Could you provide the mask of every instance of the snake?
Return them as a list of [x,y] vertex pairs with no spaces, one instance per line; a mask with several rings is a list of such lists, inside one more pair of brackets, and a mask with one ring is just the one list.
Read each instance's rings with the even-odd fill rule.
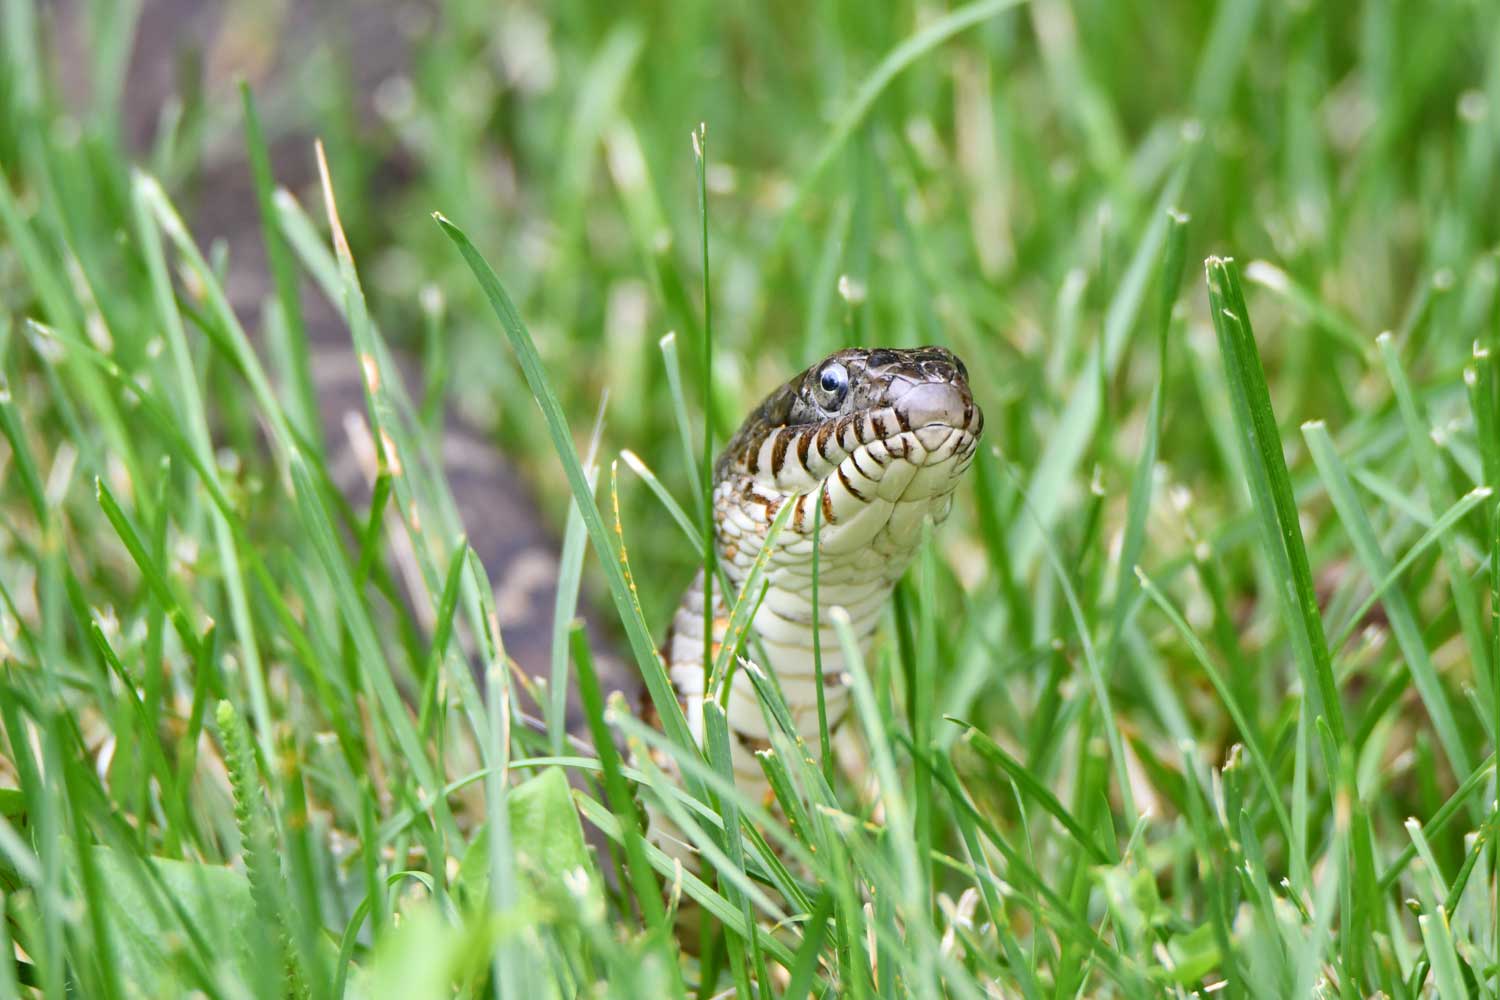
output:
[[[692,732],[702,741],[706,688],[704,630],[712,623],[711,657],[730,636],[731,611],[759,559],[762,567],[746,648],[765,661],[755,665],[777,679],[798,736],[817,760],[820,731],[818,673],[821,665],[823,715],[834,736],[850,711],[848,668],[831,609],[845,610],[859,656],[871,653],[884,608],[931,525],[945,521],[962,477],[973,461],[985,423],[962,361],[944,346],[914,348],[856,348],[837,351],[773,390],[749,415],[715,461],[712,495],[715,555],[728,587],[707,587],[701,569],[684,594],[669,627],[663,651],[670,680]],[[734,672],[724,701],[735,787],[750,799],[770,803],[774,797],[755,753],[768,747],[771,730],[748,670]],[[671,818],[649,800],[645,804],[648,839],[669,856],[693,864],[696,851]],[[813,604],[814,545],[817,549],[818,609]],[[764,551],[779,514],[780,532]]]

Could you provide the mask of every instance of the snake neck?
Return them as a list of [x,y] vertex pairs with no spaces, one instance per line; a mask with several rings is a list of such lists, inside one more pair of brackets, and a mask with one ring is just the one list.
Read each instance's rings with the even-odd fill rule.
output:
[[[953,491],[972,457],[972,440],[956,436],[928,456],[901,458],[886,452],[877,460],[870,449],[858,449],[811,492],[782,491],[747,474],[732,474],[719,484],[716,493],[718,559],[736,597],[765,548],[771,524],[786,505],[791,505],[767,558],[763,579],[767,587],[752,626],[767,667],[783,681],[812,679],[814,642],[820,643],[825,676],[838,677],[845,665],[830,609],[841,608],[847,612],[860,653],[868,652],[884,605],[923,540],[927,526],[941,523],[951,510]],[[814,540],[818,546],[818,614],[813,611]]]

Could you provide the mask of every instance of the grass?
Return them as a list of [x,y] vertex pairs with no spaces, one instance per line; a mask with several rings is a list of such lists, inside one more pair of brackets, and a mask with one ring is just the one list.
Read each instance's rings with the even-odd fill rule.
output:
[[[0,10],[0,946],[0,996],[481,996],[1440,997],[1500,996],[1495,740],[1500,728],[1500,227],[1500,17],[1483,4],[1113,4],[1095,0],[762,7],[443,4],[416,32],[409,76],[381,87],[361,118],[347,50],[312,31],[298,70],[238,89],[219,79],[162,108],[154,146],[128,153],[120,97],[133,5],[88,5],[76,65],[60,57],[52,13],[20,0]],[[700,754],[653,651],[681,591],[704,562],[704,463],[764,392],[835,346],[934,342],[964,356],[988,420],[984,449],[956,506],[899,589],[872,657],[852,657],[853,719],[870,757],[862,781],[815,763],[793,738],[774,676],[725,660],[711,677],[747,669],[770,721],[772,808],[733,789],[722,717],[710,709]],[[434,416],[446,396],[494,434],[554,519],[563,576],[544,681],[508,668],[490,575],[469,548],[439,462]],[[315,404],[301,289],[333,303],[363,364],[377,462],[372,501],[356,509],[337,491]],[[230,309],[225,249],[193,240],[200,177],[227,158],[248,158],[272,282],[263,312]],[[685,872],[639,835],[638,800],[655,799],[703,849],[703,871]],[[266,143],[297,131],[323,136],[314,183],[283,190]],[[606,652],[638,669],[664,724],[652,730],[607,688]],[[427,360],[418,399],[394,375],[394,344]],[[605,610],[608,650],[572,624],[577,599]],[[564,692],[576,684],[587,726],[566,732]],[[675,755],[684,779],[667,779],[652,753]]]

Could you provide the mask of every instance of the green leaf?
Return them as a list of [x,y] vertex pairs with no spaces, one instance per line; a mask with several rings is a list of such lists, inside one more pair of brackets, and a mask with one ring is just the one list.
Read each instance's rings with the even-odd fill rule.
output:
[[[182,996],[187,984],[177,975],[187,940],[175,915],[162,909],[161,901],[140,887],[135,865],[126,863],[109,847],[95,847],[94,854],[102,884],[110,887],[109,896],[94,903],[107,906],[113,950],[120,965],[120,979],[146,997]],[[251,946],[257,938],[255,905],[247,878],[242,873],[223,867],[149,857],[143,862],[151,866],[165,892],[170,893],[187,918],[211,940],[229,946],[217,956],[228,979],[245,985],[259,981],[258,964],[264,960]]]
[[[478,982],[487,968],[491,950],[501,931],[493,920],[475,919],[456,927],[442,916],[435,904],[425,901],[404,911],[402,920],[395,930],[384,936],[366,974],[356,976],[352,982],[374,1000],[447,1000],[455,995],[455,984],[461,986],[457,995],[477,995]],[[530,1000],[551,1000],[558,996],[555,987]]]
[[1190,986],[1201,980],[1215,969],[1220,961],[1220,952],[1215,939],[1215,927],[1211,924],[1204,924],[1185,934],[1177,934],[1170,937],[1167,943],[1167,951],[1172,960],[1170,975],[1172,981],[1182,986]]
[[[590,855],[565,773],[561,767],[545,767],[540,773],[512,787],[506,796],[510,826],[510,836],[524,907],[540,898],[557,903],[566,901],[580,910],[603,912],[604,900],[601,876]],[[474,836],[461,863],[458,880],[463,895],[477,907],[487,906],[489,865],[487,827]]]

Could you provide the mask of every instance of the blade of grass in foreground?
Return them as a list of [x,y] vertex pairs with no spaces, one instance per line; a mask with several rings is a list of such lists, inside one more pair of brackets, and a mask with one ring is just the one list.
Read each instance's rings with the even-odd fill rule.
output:
[[[805,1000],[811,993],[827,925],[832,909],[832,897],[825,894],[819,897],[818,902],[804,931],[803,941],[797,952],[795,962],[790,971],[790,978],[783,996],[789,1000]],[[0,937],[0,944],[4,944],[4,939]]]
[[509,341],[537,403],[541,409],[590,538],[599,557],[613,599],[656,710],[668,735],[680,747],[696,754],[696,744],[650,636],[648,628],[635,603],[594,498],[559,402],[547,379],[530,333],[497,276],[461,229],[440,214],[434,214],[435,220],[457,247],[482,288]]
[[[188,438],[199,461],[210,477],[218,477],[207,413],[171,284],[161,238],[164,219],[164,197],[153,181],[138,175],[133,188],[136,227],[144,250],[157,316],[164,329],[171,368],[177,382],[178,414],[187,425]],[[224,569],[223,576],[235,633],[244,661],[243,676],[255,721],[256,738],[264,759],[275,759],[271,737],[273,725],[267,682],[240,557],[226,515],[211,509],[214,539]]]
[[[744,795],[717,768],[712,786],[718,806],[707,806],[681,792],[678,778],[665,774],[653,761],[646,742],[640,739],[641,724],[625,725],[621,722],[634,722],[620,692],[611,695],[605,710],[608,723],[627,737],[627,745],[639,768],[621,768],[621,774],[632,777],[644,791],[648,789],[669,820],[679,828],[673,832],[674,839],[689,844],[699,852],[699,871],[706,874],[711,870],[716,876],[718,890],[731,905],[738,905],[743,917],[753,921],[752,910],[757,910],[767,919],[784,922],[790,910],[747,875],[745,840],[741,839],[741,857],[738,864],[724,844],[728,826],[726,815],[731,808],[737,811]],[[711,753],[713,736],[708,736]]]
[[[486,671],[486,692],[490,732],[484,735],[490,745],[486,759],[489,764],[485,787],[490,883],[490,906],[495,919],[503,920],[517,903],[519,892],[517,885],[507,803],[511,718],[510,691],[501,654],[490,661]],[[523,960],[517,934],[505,934],[494,946],[490,959],[498,998],[518,998],[530,994],[532,964]]]
[[580,694],[605,777],[605,788],[610,808],[618,822],[630,876],[638,905],[647,925],[654,935],[662,932],[665,920],[661,893],[646,859],[645,843],[639,831],[634,807],[621,773],[617,749],[607,730],[603,698],[593,666],[586,635],[581,625],[575,622],[570,631],[570,639],[579,681]]
[[701,364],[703,436],[699,490],[704,502],[700,505],[701,555],[703,566],[703,654],[704,690],[708,692],[714,673],[714,593],[717,559],[714,537],[715,525],[712,507],[714,421],[712,307],[709,255],[708,214],[706,186],[707,152],[706,124],[700,123],[692,135],[696,163],[701,233],[703,317]]
[[[552,640],[546,721],[553,754],[562,754],[566,741],[566,713],[569,687],[567,630],[577,611],[587,541],[578,507],[575,501],[569,505],[560,558],[557,589],[554,601]],[[585,467],[587,481],[592,484],[597,482],[597,457],[603,429],[607,398],[600,402]]]
[[[1222,354],[1234,422],[1237,428],[1263,550],[1277,582],[1276,593],[1307,689],[1316,693],[1321,713],[1327,720],[1337,748],[1346,741],[1345,725],[1291,483],[1260,357],[1256,346],[1234,260],[1210,256],[1205,263],[1212,317]],[[1330,784],[1335,784],[1336,760],[1327,760]]]
[[[1435,837],[1458,815],[1468,799],[1483,790],[1488,783],[1496,765],[1496,756],[1492,754],[1468,776],[1453,794],[1421,828],[1422,835],[1429,838]],[[1378,882],[1379,891],[1386,892],[1416,856],[1415,845],[1408,843],[1400,854],[1381,875]]]
[[1435,914],[1424,914],[1417,919],[1431,963],[1433,977],[1437,983],[1439,996],[1445,1000],[1465,1000],[1470,994],[1464,983],[1449,923],[1448,913],[1440,906]]
[[[740,911],[699,877],[684,869],[681,864],[653,845],[645,844],[645,850],[651,866],[669,880],[675,876],[680,877],[683,894],[696,902],[737,935],[744,936],[746,931]],[[610,839],[619,840],[622,836],[618,819],[591,797],[575,791],[574,798],[583,817]],[[762,942],[767,953],[783,966],[790,967],[794,960],[792,950],[774,937],[766,936]]]
[[[680,366],[677,350],[675,332],[669,332],[658,341],[667,378],[674,419],[680,439],[685,469],[692,469],[695,459],[692,441],[692,427],[688,416]],[[692,495],[700,514],[708,500],[701,491],[694,490]],[[695,527],[689,532],[696,542],[699,536]]]
[[[889,851],[896,865],[890,888],[901,895],[893,901],[902,909],[917,962],[906,972],[917,991],[933,990],[923,995],[936,995],[937,974],[933,966],[931,942],[923,939],[933,931],[923,915],[932,904],[924,894],[914,828],[914,817],[906,802],[898,776],[892,751],[895,741],[887,730],[888,722],[881,712],[846,609],[834,606],[827,614],[835,630],[849,675],[855,714],[865,736],[885,813],[884,819]],[[890,978],[881,974],[882,984]]]
[[761,548],[730,610],[729,623],[717,656],[713,662],[705,697],[721,701],[721,705],[727,708],[736,662],[733,655],[750,626],[764,593],[762,578],[773,554],[780,534],[797,504],[794,498],[784,503],[768,527]]
[[[733,882],[727,882],[721,887],[730,902],[739,904],[748,934],[743,942],[729,942],[731,966],[739,995],[747,1000],[754,996],[749,978],[751,970],[755,973],[757,983],[769,982],[758,939],[757,925],[748,899]],[[721,705],[708,699],[703,706],[705,721],[705,736],[710,764],[726,779],[733,783],[733,775],[727,718]],[[739,875],[744,876],[745,866],[738,808],[732,795],[717,801],[724,821],[722,839],[729,863]],[[748,945],[749,963],[742,951],[742,945]]]
[[[15,963],[10,961],[0,962],[0,997],[12,998],[21,996],[16,976]],[[0,949],[7,955],[13,954],[13,946],[6,921],[0,921]],[[0,892],[0,909],[6,908],[8,904],[7,896]],[[809,988],[811,984],[811,972],[807,976]],[[804,992],[798,996],[805,996]]]
[[684,532],[689,542],[696,548],[700,542],[698,529],[692,522],[685,511],[655,474],[637,454],[629,449],[623,449],[620,454],[627,467],[643,481],[677,524]]
[[[749,798],[710,764],[701,759],[686,759],[683,771],[683,785],[695,779],[721,801],[732,797],[740,813],[769,847],[773,840],[777,854],[788,862],[811,870],[816,868],[818,859],[812,848],[799,842],[783,822],[772,816],[766,806]],[[644,751],[668,751],[671,745],[659,730],[647,725],[627,712],[610,713],[609,724],[620,731],[631,746],[639,745]],[[721,812],[675,786],[655,785],[658,795],[663,798],[672,797],[690,813],[696,825],[710,830],[722,828],[723,820]],[[643,764],[642,770],[627,768],[621,772],[639,783],[651,785]],[[747,838],[747,853],[759,854],[754,844]],[[789,894],[788,899],[794,899],[796,894]],[[757,855],[757,862],[766,863]]]

